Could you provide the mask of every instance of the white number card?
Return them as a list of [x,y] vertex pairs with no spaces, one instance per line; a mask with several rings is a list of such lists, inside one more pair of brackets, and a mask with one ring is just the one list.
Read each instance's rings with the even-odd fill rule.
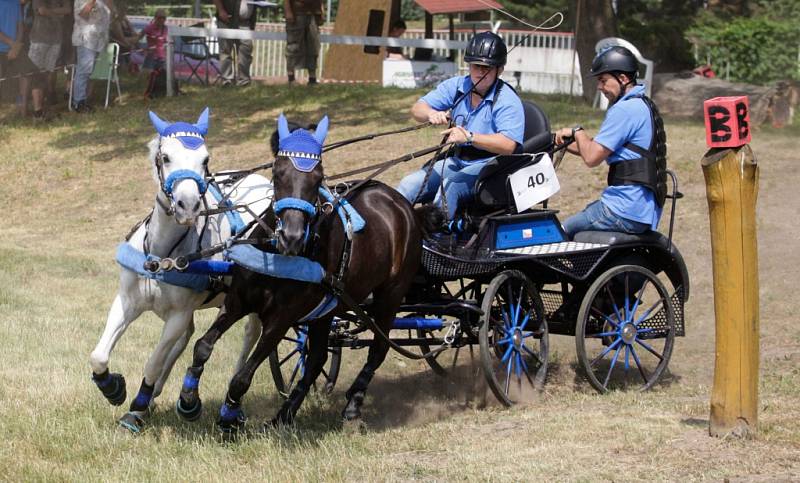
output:
[[550,157],[547,153],[543,154],[538,163],[531,165],[520,170],[511,175],[510,182],[516,205],[517,211],[521,212],[528,209],[552,196],[560,190],[560,185]]

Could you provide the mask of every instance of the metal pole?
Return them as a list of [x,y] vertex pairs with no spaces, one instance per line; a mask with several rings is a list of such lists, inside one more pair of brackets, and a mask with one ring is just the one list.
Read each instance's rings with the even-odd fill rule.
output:
[[196,18],[200,18],[201,16],[201,0],[195,0],[194,5],[194,17]]
[[332,0],[327,0],[326,20],[326,24],[327,22],[329,24],[331,21],[331,10]]
[[166,77],[167,87],[166,85],[167,96],[170,97],[174,96],[173,85],[174,74],[173,69],[173,55],[174,49],[173,39],[170,35],[166,47]]

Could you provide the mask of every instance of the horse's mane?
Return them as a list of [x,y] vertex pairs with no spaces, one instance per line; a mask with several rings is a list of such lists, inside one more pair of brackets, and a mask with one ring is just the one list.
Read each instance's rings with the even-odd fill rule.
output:
[[148,157],[150,162],[151,172],[153,179],[157,182],[159,182],[158,174],[156,168],[155,162],[156,154],[158,150],[159,146],[159,135],[155,135],[147,144],[149,152]]

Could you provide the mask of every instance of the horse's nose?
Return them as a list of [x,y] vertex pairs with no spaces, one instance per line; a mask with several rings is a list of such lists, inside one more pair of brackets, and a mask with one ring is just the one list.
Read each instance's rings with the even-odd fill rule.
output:
[[302,234],[294,234],[284,228],[277,231],[277,246],[280,253],[289,256],[295,256],[301,253],[303,246],[303,239]]

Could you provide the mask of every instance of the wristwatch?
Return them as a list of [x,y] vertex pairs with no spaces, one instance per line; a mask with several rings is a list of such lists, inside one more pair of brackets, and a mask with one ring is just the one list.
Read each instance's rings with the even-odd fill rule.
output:
[[466,143],[473,143],[474,139],[474,133],[471,131],[466,131],[467,133],[466,139]]
[[575,138],[576,131],[577,132],[585,129],[580,125],[575,125],[572,129],[572,138]]

